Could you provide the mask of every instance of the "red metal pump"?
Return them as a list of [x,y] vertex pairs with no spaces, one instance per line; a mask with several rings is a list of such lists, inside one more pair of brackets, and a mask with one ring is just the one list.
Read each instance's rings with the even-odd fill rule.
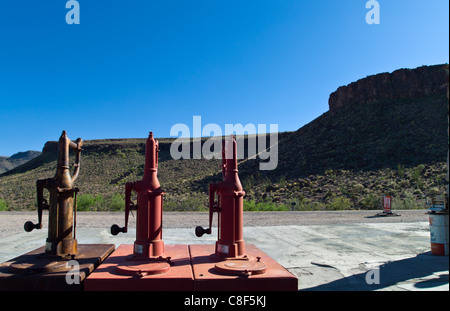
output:
[[[164,243],[162,239],[162,219],[163,197],[165,193],[161,188],[157,177],[158,159],[158,141],[153,138],[153,134],[151,131],[146,142],[146,147],[144,173],[142,180],[133,182],[126,183],[125,188],[125,227],[120,227],[115,224],[111,226],[111,232],[114,236],[121,232],[126,233],[128,229],[128,223],[129,213],[132,209],[137,211],[136,230],[136,238],[133,249],[133,254],[129,260],[149,259],[148,264],[144,267],[141,260],[138,263],[128,262],[127,267],[118,266],[119,271],[126,274],[142,273],[149,274],[153,274],[165,272],[169,269],[170,257],[164,257]],[[137,205],[131,201],[131,191],[137,192]]]
[[[211,183],[209,186],[209,228],[205,229],[199,226],[195,230],[197,237],[201,237],[204,233],[211,234],[212,221],[214,212],[218,212],[218,227],[219,225],[218,240],[216,243],[215,252],[216,256],[220,258],[239,258],[245,256],[245,243],[243,239],[243,197],[245,194],[238,175],[237,162],[236,141],[232,135],[229,140],[222,142],[222,169],[223,181],[219,183]],[[215,200],[217,194],[218,201]]]
[[[232,134],[229,139],[222,142],[222,169],[223,181],[219,183],[211,183],[209,186],[209,228],[205,229],[200,226],[196,227],[195,232],[196,236],[200,237],[204,234],[211,234],[212,222],[214,212],[218,212],[218,239],[215,245],[215,253],[210,256],[215,260],[220,261],[228,261],[224,264],[216,264],[215,269],[227,274],[245,274],[250,273],[257,274],[264,273],[266,268],[265,264],[261,262],[259,257],[255,260],[246,254],[245,243],[243,237],[243,199],[245,192],[242,187],[238,174],[237,155],[237,142]],[[218,200],[215,200],[217,194]]]

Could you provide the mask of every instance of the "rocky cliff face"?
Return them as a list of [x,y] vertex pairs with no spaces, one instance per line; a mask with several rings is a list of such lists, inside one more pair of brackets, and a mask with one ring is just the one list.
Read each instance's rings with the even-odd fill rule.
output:
[[400,69],[390,73],[383,73],[366,77],[348,85],[339,87],[329,98],[329,106],[330,112],[345,105],[360,104],[366,104],[382,100],[409,99],[417,99],[436,94],[446,94],[447,88],[445,65],[426,66],[419,67],[415,69]]

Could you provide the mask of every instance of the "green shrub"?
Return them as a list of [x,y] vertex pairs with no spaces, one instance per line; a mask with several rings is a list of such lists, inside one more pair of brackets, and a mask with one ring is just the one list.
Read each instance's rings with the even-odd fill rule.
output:
[[405,174],[405,166],[402,164],[398,164],[397,167],[397,172],[399,177],[403,177]]
[[125,198],[123,194],[119,193],[115,193],[109,198],[107,206],[108,207],[110,211],[117,211],[124,210],[125,208]]
[[196,195],[192,194],[188,196],[188,195],[175,196],[163,200],[163,210],[166,211],[208,211],[208,201],[207,203],[208,197],[205,195]]
[[320,211],[325,210],[325,206],[323,203],[316,201],[312,201],[308,199],[306,199],[301,202],[301,204],[294,210],[303,211]]
[[266,176],[267,177],[265,177],[261,180],[261,184],[263,188],[263,189],[267,189],[266,188],[273,185],[272,181]]
[[255,184],[255,180],[253,176],[254,175],[251,175],[247,177],[242,181],[242,185],[245,190],[248,191],[253,188],[253,187]]
[[391,201],[391,206],[392,210],[418,209],[422,209],[424,205],[424,200],[420,200],[416,199],[413,193],[409,191],[405,191],[403,194],[403,198],[397,197],[393,197]]
[[92,196],[94,195],[89,194],[85,194],[83,195],[79,195],[77,198],[77,210],[80,211],[94,211],[103,209],[104,202],[104,198],[100,195]]
[[283,204],[279,204],[272,202],[263,202],[257,203],[253,200],[244,200],[244,205],[243,210],[246,211],[287,211],[291,208]]
[[286,208],[290,208],[290,210],[295,211],[320,211],[325,209],[325,205],[322,203],[318,201],[310,201],[312,200],[301,195],[295,199],[291,199],[286,202]]
[[327,210],[348,210],[352,208],[352,204],[350,200],[350,199],[340,196],[336,196],[338,197],[333,197],[327,204],[326,206]]
[[360,200],[359,203],[361,209],[370,210],[376,210],[381,208],[381,200],[377,195],[373,194],[369,194],[369,195]]
[[7,203],[4,199],[0,198],[0,211],[5,211],[9,210],[9,206],[8,201]]
[[411,174],[412,178],[416,184],[419,189],[422,189],[424,185],[424,183],[421,177],[424,167],[424,165],[422,164],[414,168]]
[[204,201],[204,198],[192,196],[193,197],[188,197],[185,199],[179,202],[178,206],[176,207],[176,211],[203,211],[207,210],[207,206]]
[[278,181],[279,186],[281,187],[285,187],[287,185],[286,178],[284,175],[280,177]]

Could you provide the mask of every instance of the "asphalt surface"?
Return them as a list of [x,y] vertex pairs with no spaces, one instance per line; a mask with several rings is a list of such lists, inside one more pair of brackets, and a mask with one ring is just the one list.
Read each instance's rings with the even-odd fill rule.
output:
[[[304,291],[445,291],[449,290],[448,271],[449,261],[448,256],[436,256],[431,254],[429,225],[426,210],[396,211],[400,216],[378,216],[379,211],[296,212],[252,212],[244,213],[244,238],[246,243],[255,245],[282,265],[298,278],[298,289]],[[19,255],[42,246],[47,235],[47,214],[43,216],[44,228],[27,233],[22,228],[26,220],[37,221],[37,212],[0,212],[0,261],[4,262]],[[130,216],[129,233],[112,236],[109,229],[112,224],[124,225],[124,213],[92,213],[78,212],[77,217],[77,243],[112,243],[117,247],[121,244],[133,244],[135,237],[135,218]],[[208,227],[208,213],[182,213],[168,212],[163,214],[163,239],[165,244],[197,244],[214,243],[217,238],[217,227],[213,228],[212,234],[197,239],[193,229],[198,225]]]
[[[248,227],[257,226],[273,226],[306,225],[344,224],[359,223],[386,223],[409,222],[428,222],[428,217],[425,210],[406,210],[393,213],[402,215],[399,217],[378,217],[379,211],[321,211],[310,212],[306,211],[296,212],[244,212],[244,226]],[[124,212],[77,212],[77,228],[109,228],[113,224],[124,225]],[[194,228],[199,225],[204,226],[208,225],[208,212],[165,212],[163,215],[163,228]],[[23,224],[27,221],[37,222],[37,212],[28,212],[0,212],[0,238],[8,236],[12,234],[23,232]],[[135,217],[131,212],[129,220],[129,227],[135,227]],[[43,220],[44,227],[46,226],[47,216],[47,211],[44,211]],[[217,219],[215,213],[213,225],[215,225]]]

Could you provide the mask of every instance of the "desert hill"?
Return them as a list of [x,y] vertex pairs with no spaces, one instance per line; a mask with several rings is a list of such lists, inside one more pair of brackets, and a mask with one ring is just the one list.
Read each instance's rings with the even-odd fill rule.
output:
[[[367,77],[340,88],[330,95],[329,105],[330,110],[294,132],[278,133],[278,167],[270,172],[258,170],[260,160],[242,160],[239,166],[240,176],[246,193],[246,209],[312,210],[362,208],[378,208],[382,195],[394,195],[395,208],[410,208],[421,207],[426,197],[443,192],[445,187],[446,161],[448,147],[447,124],[448,108],[446,76],[443,64],[395,71]],[[123,207],[124,183],[142,178],[146,138],[136,139],[114,139],[85,141],[82,154],[80,175],[76,185],[80,188],[79,208],[98,210],[119,209]],[[148,129],[153,131],[160,142],[159,177],[162,186],[167,193],[164,205],[164,210],[198,210],[206,208],[208,182],[221,180],[220,161],[203,159],[175,160],[170,156],[170,145],[173,139],[158,138],[157,129]],[[29,209],[35,206],[35,180],[54,176],[56,169],[57,142],[47,142],[39,156],[0,175],[0,198],[8,202],[9,209]],[[68,133],[70,138],[75,139],[76,133]],[[56,140],[60,133],[55,133]]]

